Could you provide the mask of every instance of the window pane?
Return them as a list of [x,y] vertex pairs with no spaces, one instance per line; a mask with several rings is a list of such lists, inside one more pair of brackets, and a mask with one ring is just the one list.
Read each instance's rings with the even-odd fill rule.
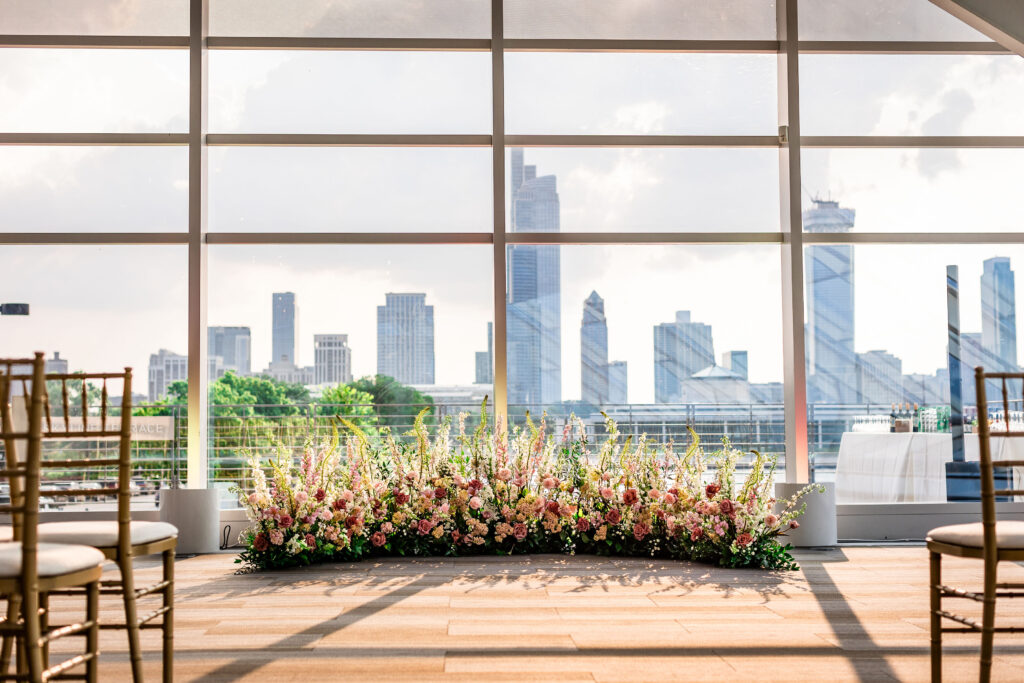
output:
[[11,232],[169,232],[187,230],[187,190],[188,186],[187,147],[31,147],[9,146],[4,148],[0,163],[0,230]]
[[1024,211],[1018,199],[1019,178],[1024,174],[1024,151],[1012,149],[805,149],[802,154],[806,209],[812,208],[814,198],[835,198],[856,209],[851,219],[853,232],[1019,231],[1024,220]]
[[[991,371],[1018,371],[1021,350],[1016,331],[1017,310],[1015,271],[1024,261],[1024,249],[1018,245],[899,246],[832,244],[810,246],[805,249],[808,360],[809,440],[815,478],[820,481],[836,480],[839,503],[946,502],[946,463],[953,458],[953,441],[946,425],[950,406],[949,325],[947,314],[947,265],[957,265],[959,278],[960,358],[964,415],[969,427],[976,414],[973,368],[980,365]],[[898,418],[908,414],[906,425],[913,429],[913,406],[921,407],[919,433],[890,433],[890,418],[894,403],[900,403]],[[977,435],[966,434],[964,443],[967,460],[978,460]],[[1022,409],[1019,398],[1014,402],[1015,420]]]
[[898,40],[949,41],[986,41],[990,39],[927,0],[815,0],[800,4],[799,13],[800,38],[804,40],[851,40],[874,41]]
[[429,231],[490,231],[493,221],[490,149],[484,148],[453,149],[433,148],[275,148],[223,147],[210,150],[210,225],[213,230],[242,231],[359,231],[390,232]]
[[531,148],[508,150],[507,224],[512,231],[538,229],[528,214],[520,212],[514,221],[511,208],[517,196],[531,196],[540,185],[553,184],[553,198],[560,206],[559,225],[551,226],[567,232],[722,231],[779,231],[778,150],[730,148],[646,149]]
[[214,51],[210,58],[211,108],[211,132],[288,133],[489,133],[491,126],[490,53],[457,52],[271,51]]
[[692,422],[711,443],[728,434],[740,445],[778,454],[782,448],[782,387],[780,259],[777,245],[713,246],[579,246],[515,245],[508,247],[508,398],[512,415],[521,420],[527,408],[535,416],[545,409],[556,418],[573,412],[595,425],[603,423],[600,408],[619,421],[624,432],[647,433],[659,440],[689,441],[685,426]]
[[283,2],[279,0],[212,0],[210,8],[210,26],[212,35],[252,36],[377,37],[400,38],[490,38],[490,0],[329,0],[303,0],[296,2]]
[[0,23],[4,33],[52,35],[57,34],[106,35],[187,35],[189,31],[188,20],[188,0],[0,0]]
[[78,132],[93,133],[116,132],[183,132],[187,130],[188,84],[188,52],[183,50],[5,49],[0,52],[0,71],[5,77],[0,86],[0,131],[7,132]]
[[49,359],[56,351],[67,361],[69,370],[95,372],[118,371],[129,365],[134,371],[133,392],[147,396],[147,367],[149,357],[160,349],[172,349],[184,355],[187,342],[187,255],[185,246],[5,246],[0,252],[0,270],[3,274],[3,302],[29,303],[29,316],[5,316],[1,318],[0,357],[23,356],[37,350],[46,352]]
[[505,0],[505,37],[511,38],[666,39],[774,39],[776,34],[776,17],[775,2],[767,0],[721,0],[711,3],[704,0],[647,0],[624,2],[617,0]]
[[356,421],[371,435],[388,425],[397,439],[405,439],[418,412],[429,406],[428,422],[434,424],[443,417],[465,411],[478,416],[484,396],[493,395],[493,354],[487,343],[493,307],[491,246],[320,246],[210,247],[209,265],[211,373],[222,378],[211,383],[211,459],[216,487],[239,480],[245,449],[270,453],[280,444],[300,451],[311,429],[329,437],[338,413]]
[[530,53],[510,53],[505,56],[507,131],[514,134],[774,134],[777,127],[776,57],[772,55],[716,54]]
[[1024,62],[1017,56],[919,55],[815,55],[801,55],[801,108],[803,133],[808,135],[1018,135],[1024,132],[1024,118],[1017,114],[1024,106]]

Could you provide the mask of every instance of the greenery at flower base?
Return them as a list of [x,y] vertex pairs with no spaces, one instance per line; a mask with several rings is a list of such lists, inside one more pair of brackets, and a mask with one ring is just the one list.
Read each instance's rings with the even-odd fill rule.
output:
[[[598,444],[589,444],[583,423],[573,416],[559,434],[550,434],[545,419],[506,431],[499,418],[495,430],[487,427],[486,404],[480,426],[468,432],[462,415],[455,425],[449,417],[430,434],[420,414],[407,442],[385,431],[380,438],[368,438],[354,422],[340,418],[350,436],[342,443],[336,432],[328,443],[309,443],[298,464],[288,451],[266,460],[249,455],[252,491],[239,491],[252,525],[240,537],[246,547],[237,561],[253,569],[271,569],[382,556],[453,556],[481,554],[565,553],[670,558],[737,567],[796,569],[796,563],[781,538],[807,506],[798,501],[813,485],[778,505],[773,496],[774,458],[754,452],[746,456],[725,441],[720,449],[706,453],[695,433],[687,449],[655,444],[645,436],[621,438],[613,421],[607,420],[607,436]],[[752,457],[746,479],[737,482],[737,464]]]

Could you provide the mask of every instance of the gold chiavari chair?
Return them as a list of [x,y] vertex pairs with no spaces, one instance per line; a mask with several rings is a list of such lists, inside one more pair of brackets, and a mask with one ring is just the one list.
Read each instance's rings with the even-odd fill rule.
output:
[[[0,544],[0,593],[8,602],[8,615],[0,624],[4,645],[0,665],[0,680],[45,681],[55,678],[97,681],[99,630],[98,610],[100,581],[104,559],[102,553],[91,547],[40,542],[38,533],[42,416],[45,393],[44,355],[38,352],[33,360],[0,360],[0,434],[4,447],[4,463],[0,476],[9,480],[10,504],[0,506],[0,510],[12,515],[14,540]],[[86,600],[85,621],[57,627],[49,624],[48,595],[75,587],[84,588]],[[86,639],[86,651],[52,666],[49,662],[49,643],[66,636],[80,636]],[[18,426],[10,406],[14,385],[19,385],[28,403],[27,418],[23,427]],[[18,641],[17,672],[10,672],[11,639]],[[30,374],[15,375],[15,368],[30,367]],[[73,673],[84,664],[85,673]],[[24,443],[24,458],[19,454]]]
[[[60,395],[61,413],[55,416],[49,401],[45,403],[45,421],[42,434],[44,439],[101,439],[115,437],[118,443],[118,458],[43,460],[43,467],[69,469],[97,467],[117,467],[116,489],[100,489],[101,494],[117,495],[117,521],[86,521],[48,522],[39,525],[40,539],[52,543],[76,543],[94,547],[119,567],[120,580],[101,581],[101,593],[122,596],[125,617],[124,624],[102,624],[101,628],[118,628],[127,630],[133,680],[137,683],[143,680],[140,629],[160,629],[162,633],[162,681],[173,681],[173,605],[174,565],[178,532],[175,526],[164,522],[131,520],[131,399],[132,371],[127,367],[123,373],[46,374],[51,393]],[[163,554],[161,581],[142,587],[136,587],[133,558],[158,553]],[[108,382],[120,382],[122,391],[118,425],[113,425]],[[137,599],[149,595],[162,595],[162,606],[140,617],[137,606]],[[95,496],[98,490],[83,488],[45,492],[56,497]],[[90,406],[90,382],[100,385],[99,406]],[[71,398],[78,388],[81,406],[73,406]],[[72,412],[81,412],[81,424],[72,419]]]
[[[1024,632],[1024,627],[995,627],[995,611],[997,598],[1024,597],[1024,583],[997,582],[997,569],[1000,562],[1024,562],[1024,521],[996,521],[995,497],[1024,495],[1024,489],[995,490],[995,486],[985,381],[1000,381],[1005,429],[997,434],[1002,438],[1024,438],[1024,432],[1010,430],[1008,381],[1024,381],[1024,373],[987,373],[979,366],[975,372],[980,462],[982,522],[952,525],[932,529],[926,540],[930,558],[930,580],[931,677],[933,681],[940,681],[942,676],[942,632],[976,632],[981,634],[980,673],[979,680],[987,683],[991,677],[994,633]],[[941,579],[941,561],[943,554],[983,560],[983,590],[979,593],[943,585]],[[942,609],[942,599],[969,599],[982,604],[982,622]],[[1024,467],[1024,460],[998,460],[1000,467]],[[960,626],[942,627],[943,619],[955,622]]]

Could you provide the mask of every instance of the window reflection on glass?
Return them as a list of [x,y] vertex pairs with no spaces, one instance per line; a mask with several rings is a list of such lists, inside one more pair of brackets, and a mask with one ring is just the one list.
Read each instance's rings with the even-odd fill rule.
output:
[[988,38],[927,0],[814,0],[801,3],[799,9],[799,27],[801,40],[842,40],[879,41],[915,40],[930,41],[988,41]]
[[188,35],[189,0],[4,0],[0,5],[0,23],[4,33],[13,34],[57,35],[62,34],[109,35]]

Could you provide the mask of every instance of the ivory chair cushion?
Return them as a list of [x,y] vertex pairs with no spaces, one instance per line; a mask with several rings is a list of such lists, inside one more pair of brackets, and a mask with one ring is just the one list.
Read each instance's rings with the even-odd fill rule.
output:
[[[41,578],[59,576],[103,565],[104,557],[100,551],[92,547],[81,545],[68,545],[48,543],[39,543],[37,554],[38,574]],[[22,544],[18,542],[0,543],[0,578],[14,578],[20,575],[22,563]]]
[[[943,526],[933,529],[928,535],[927,540],[968,547],[979,548],[983,547],[983,527],[981,522]],[[1024,521],[997,521],[996,526],[996,539],[997,547],[1001,549],[1024,549]]]
[[[70,544],[82,544],[94,547],[111,547],[117,544],[117,521],[79,521],[75,522],[55,522],[38,524],[39,542]],[[172,524],[161,522],[131,521],[131,535],[133,544],[147,543],[177,536],[179,531]],[[13,538],[13,527],[0,525],[0,542],[9,541]]]
[[[72,521],[68,522],[51,522],[39,524],[38,531],[40,541],[51,543],[79,544],[102,548],[116,546],[118,539],[118,525],[116,521]],[[131,541],[133,545],[142,544],[177,537],[178,531],[175,526],[165,522],[131,521]]]

